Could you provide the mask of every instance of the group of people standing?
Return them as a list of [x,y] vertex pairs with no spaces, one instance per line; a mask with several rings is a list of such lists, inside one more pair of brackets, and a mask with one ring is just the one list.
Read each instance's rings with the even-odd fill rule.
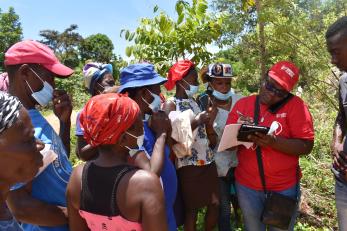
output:
[[[197,231],[198,212],[204,207],[204,231],[214,230],[217,226],[220,231],[231,231],[231,204],[234,208],[236,221],[240,219],[237,210],[241,208],[243,224],[246,230],[293,230],[300,198],[300,175],[299,156],[310,154],[314,143],[314,130],[311,114],[301,98],[291,93],[299,79],[299,69],[291,61],[279,61],[270,68],[260,84],[259,93],[244,97],[235,93],[231,87],[233,75],[231,64],[215,63],[203,69],[200,74],[203,85],[199,85],[199,74],[194,63],[189,60],[178,61],[169,70],[166,78],[159,75],[151,63],[136,63],[122,69],[119,77],[120,85],[116,87],[111,64],[88,62],[83,69],[85,85],[91,97],[78,114],[76,124],[77,147],[76,153],[84,162],[73,169],[69,160],[72,103],[69,95],[63,89],[55,89],[55,78],[68,78],[74,71],[59,62],[51,49],[36,41],[26,40],[15,44],[5,52],[5,63],[8,82],[2,85],[8,93],[0,92],[0,200],[0,230],[51,231],[117,230],[174,231],[182,224],[185,231]],[[333,144],[334,158],[333,170],[336,176],[336,196],[340,230],[347,230],[346,176],[347,162],[344,149],[346,120],[343,102],[346,96],[344,77],[340,80],[340,107]],[[347,16],[332,24],[326,35],[328,49],[332,56],[332,62],[343,71],[347,71]],[[217,151],[225,126],[235,124],[270,127],[271,132],[266,134],[259,132],[251,133],[247,138],[251,146],[240,145],[223,151]],[[54,112],[60,122],[59,136],[35,106],[47,106],[52,101]],[[173,97],[165,99],[163,92],[164,87],[168,91],[175,91]],[[198,96],[199,89],[204,91]]]

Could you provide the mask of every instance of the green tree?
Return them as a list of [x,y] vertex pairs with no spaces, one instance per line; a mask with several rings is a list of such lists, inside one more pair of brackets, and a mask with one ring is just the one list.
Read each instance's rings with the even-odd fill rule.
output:
[[82,60],[86,60],[90,59],[94,61],[102,62],[107,63],[112,59],[114,46],[112,42],[107,35],[98,33],[99,34],[92,35],[88,37],[83,40],[82,41],[79,48]]
[[0,63],[3,64],[4,58],[4,52],[11,46],[22,39],[22,29],[21,24],[19,20],[19,16],[15,13],[14,7],[10,7],[8,11],[9,12],[1,12],[1,8],[0,11]]
[[[232,35],[230,39],[235,39],[232,43],[226,38],[229,34],[225,32],[223,42],[230,45],[228,56],[234,56],[237,61],[238,73],[238,83],[252,92],[258,88],[259,78],[261,75],[261,70],[259,67],[262,61],[267,68],[277,61],[283,59],[288,59],[293,61],[300,67],[301,73],[300,85],[307,91],[314,93],[315,97],[319,97],[333,106],[337,106],[332,93],[336,88],[336,76],[331,74],[331,70],[329,66],[329,56],[326,50],[324,34],[328,26],[338,17],[344,14],[343,9],[343,1],[295,0],[296,1],[282,0],[261,0],[262,7],[259,16],[254,14],[256,23],[259,17],[264,23],[264,45],[266,49],[262,55],[259,48],[260,44],[260,32],[254,23],[254,18],[248,18],[241,14],[239,20],[235,20],[235,23],[243,22],[243,25],[252,25],[245,31],[240,30]],[[228,3],[229,11],[240,6],[240,1],[232,0],[215,1],[219,3],[218,7],[222,6],[222,2]],[[227,52],[225,51],[216,57],[223,57]],[[218,11],[225,11],[225,8],[217,8]],[[233,25],[227,25],[231,29]]]
[[[220,0],[214,2],[218,12],[233,12],[236,8],[240,14],[230,15],[234,20],[230,20],[224,25],[222,38],[219,42],[230,46],[216,55],[216,60],[223,60],[231,62],[237,75],[234,82],[236,88],[247,94],[258,91],[261,73],[260,62],[264,62],[267,68],[279,60],[292,60],[300,69],[300,78],[299,85],[304,89],[302,97],[308,104],[313,117],[315,129],[315,144],[312,153],[305,157],[301,158],[300,163],[304,172],[301,182],[305,205],[299,221],[296,226],[295,230],[328,230],[336,228],[336,214],[333,193],[333,177],[330,171],[331,162],[330,155],[330,148],[331,132],[336,114],[336,96],[338,73],[329,63],[330,57],[326,50],[325,39],[325,33],[328,26],[338,18],[346,14],[345,0],[260,0],[261,7],[251,6],[242,10],[242,1],[230,0]],[[265,52],[261,55],[260,48],[260,34],[259,21],[263,22]],[[232,32],[227,32],[227,28],[241,28]],[[248,12],[253,12],[252,16],[244,14]]]
[[[204,64],[210,61],[211,53],[207,51],[206,46],[218,40],[221,35],[221,25],[223,22],[223,14],[212,14],[207,11],[208,5],[206,0],[193,0],[191,5],[185,1],[179,0],[176,4],[177,19],[175,20],[169,17],[165,12],[161,11],[153,18],[142,18],[138,27],[134,33],[127,30],[122,30],[121,34],[127,41],[134,41],[135,44],[127,47],[126,52],[127,56],[132,56],[137,60],[146,60],[156,64],[160,74],[164,75],[167,71],[171,64],[179,59],[183,59],[188,58],[192,60],[196,63]],[[158,10],[158,5],[153,9],[155,14]]]
[[117,84],[120,84],[119,81],[120,70],[125,67],[129,65],[128,64],[121,56],[117,55],[113,55],[113,57],[111,61],[109,62],[112,64],[113,68],[113,75],[115,78],[117,82]]
[[44,38],[41,42],[47,45],[51,48],[64,64],[73,68],[79,66],[79,56],[78,47],[83,39],[81,35],[77,32],[78,26],[72,23],[69,28],[65,29],[62,33],[56,30],[41,30],[39,34]]

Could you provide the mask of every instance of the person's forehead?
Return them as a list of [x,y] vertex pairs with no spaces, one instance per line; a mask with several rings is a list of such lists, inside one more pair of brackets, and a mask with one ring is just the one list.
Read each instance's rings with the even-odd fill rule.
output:
[[186,76],[183,78],[186,80],[195,80],[199,77],[198,76],[196,72],[192,72],[190,73]]
[[107,72],[108,73],[105,73],[103,77],[102,78],[102,79],[106,79],[113,78],[113,75],[111,73]]
[[147,89],[151,90],[156,91],[160,90],[160,84],[157,84],[153,85],[149,85],[148,84]]
[[222,83],[230,83],[231,82],[231,78],[211,78],[211,82]]
[[21,142],[30,135],[30,132],[31,130],[28,123],[27,119],[21,116],[19,117],[15,123],[11,127],[7,129],[0,135],[0,139],[7,145],[20,143]]

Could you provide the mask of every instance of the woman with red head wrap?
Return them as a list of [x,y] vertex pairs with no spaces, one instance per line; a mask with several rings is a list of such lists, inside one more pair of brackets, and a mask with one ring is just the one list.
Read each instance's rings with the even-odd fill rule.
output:
[[158,231],[167,230],[163,192],[158,178],[155,174],[127,165],[127,159],[130,153],[142,146],[143,138],[143,125],[138,105],[126,95],[111,93],[92,97],[87,103],[81,114],[80,120],[86,141],[92,146],[98,149],[99,155],[96,159],[80,165],[75,168],[68,184],[67,195],[69,219],[69,226],[71,231],[85,231],[118,230],[122,231],[131,230],[139,231],[144,230]]

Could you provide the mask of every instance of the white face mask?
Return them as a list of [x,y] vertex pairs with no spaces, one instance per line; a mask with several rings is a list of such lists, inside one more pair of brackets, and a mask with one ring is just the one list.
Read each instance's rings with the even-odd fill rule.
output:
[[183,81],[189,85],[189,90],[184,87],[181,84],[181,87],[185,89],[186,95],[190,98],[191,98],[198,92],[199,86],[194,85],[190,85],[186,80],[182,79]]
[[154,98],[152,102],[149,104],[142,96],[142,99],[148,106],[153,112],[158,112],[160,108],[161,104],[161,100],[160,96],[153,93],[147,89],[146,89],[153,97]]
[[140,136],[136,136],[128,132],[125,133],[137,139],[137,148],[131,148],[127,146],[125,146],[129,151],[129,155],[132,156],[136,154],[143,145],[144,139],[144,134]]
[[44,81],[43,80],[32,68],[29,69],[41,80],[43,84],[43,88],[40,90],[36,92],[34,92],[27,81],[25,80],[32,93],[31,95],[41,106],[45,106],[52,100],[53,96],[53,88],[48,82]]
[[230,90],[226,93],[224,94],[216,90],[213,90],[213,91],[212,95],[219,100],[225,101],[231,98],[233,94],[234,93]]

